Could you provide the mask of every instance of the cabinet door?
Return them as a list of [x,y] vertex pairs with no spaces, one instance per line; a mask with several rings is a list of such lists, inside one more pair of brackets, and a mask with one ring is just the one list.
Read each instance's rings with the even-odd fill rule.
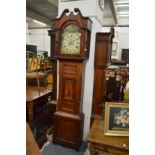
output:
[[59,95],[58,106],[58,110],[61,111],[70,113],[75,114],[80,114],[80,106],[81,96],[82,78],[82,63],[74,62],[72,62],[60,61],[59,79]]

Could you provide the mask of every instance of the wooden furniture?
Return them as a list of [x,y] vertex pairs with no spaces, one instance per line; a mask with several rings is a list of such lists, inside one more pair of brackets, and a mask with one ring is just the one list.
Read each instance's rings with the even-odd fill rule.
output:
[[129,64],[129,49],[122,49],[122,53],[121,60],[125,61],[126,64]]
[[26,74],[26,78],[27,84],[28,86],[28,80],[31,79],[35,79],[37,80],[38,88],[39,90],[40,88],[40,80],[43,79],[44,81],[44,85],[46,88],[47,84],[47,79],[48,75],[51,71],[51,69],[45,70],[47,69],[43,66],[44,67],[40,70],[43,70],[44,71],[39,71],[40,69],[40,66],[39,60],[37,56],[37,54],[34,54],[36,53],[30,51],[26,51],[27,67]]
[[110,64],[111,57],[112,45],[112,40],[114,36],[114,30],[112,27],[111,30],[109,33],[97,33],[96,35],[96,39],[95,56],[95,62],[94,66],[95,70],[94,77],[94,85],[93,94],[92,111],[92,122],[94,118],[100,114],[103,108],[101,108],[101,104],[105,101],[106,91],[105,71],[105,70],[109,63]]
[[38,87],[32,87],[28,86],[26,90],[26,104],[27,110],[28,120],[30,123],[33,122],[34,118],[34,107],[39,103],[43,101],[44,102],[48,102],[48,97],[52,95],[52,90],[47,88],[45,90],[44,87],[40,87],[38,90]]
[[50,52],[51,57],[49,59],[52,63],[52,75],[53,79],[52,94],[52,99],[55,100],[57,99],[57,59],[55,57],[55,46],[56,34],[54,30],[53,31],[53,27],[52,29],[48,31],[48,35],[50,36],[50,50],[51,54]]
[[116,69],[109,69],[111,68],[106,69],[106,97],[106,101],[111,101],[109,102],[113,101],[115,102],[118,101],[123,101],[124,99],[124,89],[129,79],[129,68],[127,67],[120,67]]
[[46,136],[46,132],[53,124],[53,116],[56,111],[56,107],[57,107],[56,101],[51,100],[52,98],[52,90],[47,88],[41,87],[39,91],[38,88],[39,87],[28,87],[27,90],[27,99],[26,101],[27,115],[26,119],[28,123],[29,123],[34,135],[39,147],[42,148],[43,144],[45,143],[47,139]]
[[[84,62],[89,56],[89,49],[90,37],[91,23],[92,23],[90,19],[86,17],[83,17],[79,9],[74,9],[75,13],[71,12],[67,9],[64,10],[60,18],[56,19],[54,23],[54,30],[56,35],[55,39],[55,55],[59,62],[59,84],[58,105],[58,109],[54,116],[54,123],[53,142],[61,144],[72,147],[72,148],[79,149],[82,141],[83,133],[83,118],[84,116],[82,112],[82,104],[83,82],[84,74],[83,76],[84,68]],[[69,13],[69,15],[66,14]]]
[[31,130],[28,123],[26,123],[26,155],[41,155],[41,152],[39,148],[37,143],[36,142]]
[[122,66],[126,66],[126,62],[123,60],[112,59],[111,64],[113,65]]
[[[53,81],[54,81],[53,78],[54,73],[52,72],[54,72],[53,69],[53,62],[50,62],[50,64],[46,66],[44,65],[46,64],[42,64],[45,66],[39,66],[41,67],[37,70],[43,72],[47,74],[47,80],[46,78],[47,82],[46,80],[47,84],[47,87],[52,90],[53,93],[53,84],[54,86]],[[43,86],[42,82],[40,85]]]
[[109,154],[110,155],[128,155],[129,153],[129,138],[127,137],[109,136],[105,136],[104,133],[104,121],[100,119],[95,119],[95,120],[87,136],[87,139],[90,143],[90,155],[98,155],[99,152],[105,152]]

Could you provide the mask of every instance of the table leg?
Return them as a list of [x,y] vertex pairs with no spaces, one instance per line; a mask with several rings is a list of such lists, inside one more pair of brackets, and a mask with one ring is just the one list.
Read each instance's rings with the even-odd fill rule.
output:
[[33,121],[33,102],[32,101],[27,103],[27,107],[28,109],[27,108],[28,112],[28,119],[30,123]]

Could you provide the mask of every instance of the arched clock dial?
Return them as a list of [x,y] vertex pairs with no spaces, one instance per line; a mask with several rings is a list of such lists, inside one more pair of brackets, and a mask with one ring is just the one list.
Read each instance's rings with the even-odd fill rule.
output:
[[62,36],[61,52],[63,54],[80,54],[80,41],[81,33],[79,33],[79,29],[78,28],[75,24],[70,24],[72,25],[68,25],[64,30]]

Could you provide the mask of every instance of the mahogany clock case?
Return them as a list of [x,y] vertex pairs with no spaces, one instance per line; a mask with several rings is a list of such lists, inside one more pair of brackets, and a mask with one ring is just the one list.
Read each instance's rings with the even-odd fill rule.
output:
[[83,128],[83,118],[84,116],[82,112],[82,101],[81,103],[82,98],[81,95],[83,91],[82,92],[83,84],[83,74],[84,64],[78,61],[69,61],[65,59],[63,59],[59,61],[59,89],[58,104],[57,111],[54,115],[54,125],[53,142],[56,143],[71,147],[78,150],[79,149],[82,142]]
[[102,105],[102,103],[104,103],[106,96],[106,85],[105,74],[105,70],[107,67],[111,62],[111,61],[112,41],[114,37],[114,30],[112,27],[110,33],[96,33],[95,53],[95,57],[94,70],[95,68],[94,75],[94,84],[93,93],[92,110],[92,115],[91,124],[96,116],[100,116],[101,113],[103,108]]
[[67,146],[73,148],[77,150],[79,150],[80,146],[82,142],[83,134],[83,128],[84,116],[81,112],[81,115],[73,115],[61,112],[56,112],[54,116],[54,125],[55,123],[53,134],[53,142],[56,143],[63,144],[61,145]]
[[[77,8],[74,9],[75,13],[71,12],[70,13],[69,15],[65,15],[70,12],[69,11],[68,9],[65,9],[62,14],[61,17],[55,20],[53,28],[56,33],[55,51],[55,57],[65,59],[85,60],[86,59],[89,57],[90,42],[91,26],[92,21],[87,17],[83,17],[79,9]],[[78,30],[78,32],[80,35],[80,52],[78,53],[74,53],[74,51],[72,51],[69,53],[63,53],[61,50],[62,45],[63,41],[63,33],[66,27],[70,25],[74,25],[77,26]]]
[[62,14],[59,18],[55,20],[54,24],[53,29],[55,33],[55,58],[59,60],[59,83],[58,102],[57,111],[54,115],[54,122],[53,143],[57,143],[74,148],[78,150],[81,144],[83,136],[83,121],[84,116],[82,110],[82,106],[84,74],[84,64],[85,66],[84,60],[87,60],[89,57],[90,38],[91,30],[91,25],[92,21],[87,17],[83,17],[79,9],[75,8],[74,11],[69,13],[69,9],[65,9]]
[[59,78],[59,90],[58,107],[58,111],[66,112],[67,113],[80,115],[82,103],[81,102],[81,97],[83,81],[83,70],[84,66],[82,63],[78,62],[72,62],[74,61],[69,62],[65,60],[61,60],[60,62],[59,69],[59,75],[61,75]]

